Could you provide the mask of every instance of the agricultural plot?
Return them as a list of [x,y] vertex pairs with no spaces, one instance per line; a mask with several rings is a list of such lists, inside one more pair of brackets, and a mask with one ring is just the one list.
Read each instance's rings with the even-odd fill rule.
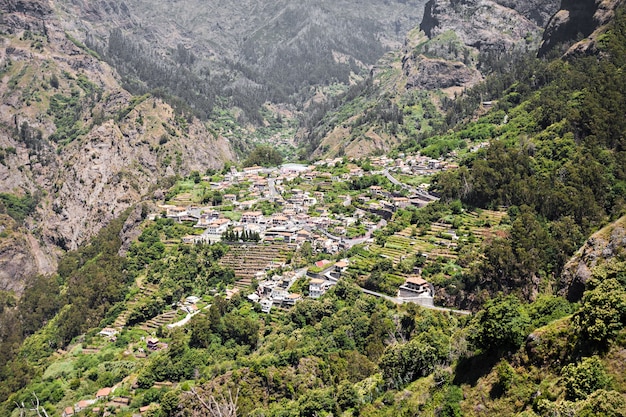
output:
[[444,283],[450,275],[461,272],[463,268],[458,265],[459,249],[466,246],[479,247],[485,239],[489,239],[500,233],[505,233],[506,226],[501,223],[506,216],[506,211],[481,210],[474,212],[464,212],[459,214],[447,213],[438,220],[427,226],[418,227],[413,224],[386,238],[383,245],[372,243],[356,250],[351,259],[348,274],[360,281],[371,274],[377,263],[387,260],[392,262],[394,269],[387,272],[387,276],[397,281],[398,276],[403,276],[401,264],[408,260],[412,265],[419,266],[424,272],[425,278],[437,283]]
[[125,327],[129,316],[136,305],[142,300],[147,300],[152,298],[154,294],[158,291],[158,287],[155,285],[148,284],[144,285],[140,285],[139,290],[131,300],[126,303],[126,307],[124,311],[117,317],[112,327],[121,328]]
[[225,256],[220,259],[219,264],[223,267],[227,267],[233,269],[237,281],[235,286],[241,288],[250,285],[256,273],[280,267],[285,263],[291,250],[286,244],[262,244],[258,245],[252,244],[244,245],[233,245]]

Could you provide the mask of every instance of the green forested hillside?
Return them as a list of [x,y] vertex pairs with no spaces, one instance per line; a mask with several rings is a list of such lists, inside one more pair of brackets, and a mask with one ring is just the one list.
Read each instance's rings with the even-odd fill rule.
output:
[[[455,101],[439,103],[449,111],[428,131],[413,135],[394,154],[420,151],[434,158],[451,154],[458,159],[459,167],[437,174],[430,186],[442,199],[424,208],[399,209],[374,239],[332,258],[363,262],[320,299],[303,299],[289,309],[275,309],[268,315],[246,297],[253,288],[225,291],[234,281],[233,271],[218,262],[230,250],[223,244],[190,246],[181,242],[186,235],[198,236],[191,223],[164,218],[143,219],[141,233],[123,258],[118,253],[124,216],[105,228],[87,247],[66,253],[53,280],[35,279],[19,300],[0,292],[0,414],[14,417],[41,414],[38,404],[51,416],[60,416],[68,407],[85,406],[77,415],[216,416],[509,416],[626,416],[626,290],[624,224],[626,205],[626,9],[623,4],[596,43],[595,54],[518,60],[509,71],[495,71],[485,82]],[[380,290],[380,279],[404,268],[412,272],[416,266],[464,296],[480,307],[468,316],[392,302],[364,294],[357,284],[370,281]],[[417,259],[393,255],[392,249],[408,251],[407,234],[429,235],[435,223],[449,224],[459,231],[470,223],[475,233],[481,226],[481,240],[469,233],[461,269]],[[586,241],[588,245],[576,258],[599,260],[586,264],[583,294],[567,298],[559,280],[567,262]],[[401,124],[404,110],[390,101],[363,115],[362,122]],[[337,212],[357,209],[336,195],[364,185],[325,181]],[[194,313],[179,328],[163,324],[187,319],[176,304],[191,294],[197,295]],[[496,208],[500,227],[494,230],[475,213]],[[345,159],[325,172],[324,181],[351,171]],[[286,259],[293,264],[313,260],[310,247]],[[357,90],[343,99],[344,110],[361,100]],[[376,173],[359,181],[392,186]],[[5,198],[5,204],[18,215],[26,205]],[[113,338],[98,332],[110,326],[123,328]],[[113,387],[115,391],[96,401],[98,390]],[[167,195],[173,199],[183,190],[178,184]],[[305,289],[309,278],[299,278],[294,286]],[[600,246],[600,236],[610,236],[611,245]],[[201,184],[197,172],[186,182]],[[452,239],[440,228],[436,238]],[[407,104],[417,112],[417,102]]]
[[[479,207],[507,206],[513,222],[511,235],[494,241],[485,251],[486,260],[475,278],[492,290],[523,290],[537,280],[558,277],[564,264],[590,233],[608,220],[614,220],[624,214],[626,199],[626,121],[623,116],[626,99],[626,79],[623,74],[625,62],[625,14],[621,7],[613,25],[598,42],[598,55],[568,57],[551,61],[535,61],[525,77],[516,81],[504,93],[492,112],[500,122],[488,134],[490,145],[468,156],[462,161],[460,169],[442,174],[434,180],[434,187],[445,200],[461,199],[466,204]],[[462,129],[476,129],[483,126],[480,121],[466,125]]]

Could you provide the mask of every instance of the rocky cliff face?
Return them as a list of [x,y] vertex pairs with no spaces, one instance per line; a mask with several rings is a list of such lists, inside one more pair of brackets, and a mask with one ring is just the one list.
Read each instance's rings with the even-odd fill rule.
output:
[[622,217],[620,220],[608,226],[591,236],[584,245],[566,265],[559,283],[559,294],[566,297],[571,301],[576,301],[580,300],[586,288],[587,282],[591,279],[601,279],[621,277],[623,279],[626,268],[626,217]]
[[478,68],[479,55],[488,53],[497,55],[517,51],[532,50],[537,48],[544,25],[550,15],[557,10],[557,1],[464,0],[430,0],[426,5],[423,19],[420,27],[428,37],[429,41],[412,50],[407,50],[404,62],[404,68],[409,80],[407,87],[433,88],[464,87],[471,86],[481,79],[480,72],[489,68]]
[[563,45],[570,47],[568,53],[585,53],[593,50],[593,46],[604,25],[608,23],[614,14],[615,8],[624,0],[562,0],[560,8],[552,17],[547,26],[539,53],[540,57],[554,49],[558,45]]
[[[447,31],[454,31],[465,45],[477,48],[491,48],[502,51],[516,47],[524,47],[520,42],[530,36],[535,35],[542,29],[537,20],[541,22],[543,18],[533,19],[530,13],[525,14],[517,9],[528,11],[532,7],[531,2],[521,2],[525,7],[519,5],[515,8],[507,7],[508,3],[504,1],[500,2],[489,0],[471,0],[467,1],[449,0],[430,0],[425,7],[424,18],[420,27],[426,34],[431,39]],[[549,9],[551,4],[555,10],[557,5],[553,2],[546,2],[543,8]]]
[[182,117],[160,100],[147,96],[135,99],[119,85],[117,73],[78,43],[69,39],[52,13],[49,2],[0,0],[2,13],[0,43],[0,135],[0,192],[18,196],[29,194],[38,197],[37,209],[21,224],[13,224],[0,240],[0,289],[20,290],[24,277],[36,273],[52,273],[60,250],[74,249],[95,234],[100,228],[127,208],[150,196],[158,186],[159,179],[217,167],[234,158],[229,142],[213,134],[203,122]]
[[[540,42],[544,24],[558,8],[558,0],[526,0],[522,1],[504,0],[429,0],[426,4],[421,25],[407,34],[402,48],[387,55],[374,66],[370,73],[380,93],[398,99],[404,95],[441,90],[450,97],[480,82],[491,69],[489,61],[517,52],[536,51]],[[314,157],[344,155],[360,157],[377,152],[386,152],[405,138],[399,136],[396,131],[375,126],[359,126],[359,135],[352,127],[359,116],[355,114],[353,119],[343,119],[338,123],[312,129],[320,131],[326,129],[320,137]],[[423,120],[420,125],[427,126],[428,121]]]
[[55,261],[54,257],[50,256],[37,240],[31,234],[27,233],[11,218],[8,215],[0,214],[0,289],[11,291],[17,294],[21,294],[25,286],[28,279],[40,273],[50,273],[54,272],[55,266]]

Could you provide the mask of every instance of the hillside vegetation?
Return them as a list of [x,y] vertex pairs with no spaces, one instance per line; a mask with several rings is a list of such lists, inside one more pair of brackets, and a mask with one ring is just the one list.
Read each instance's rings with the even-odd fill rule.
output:
[[[9,416],[40,415],[59,416],[69,408],[82,416],[206,416],[303,417],[326,416],[626,416],[626,230],[626,73],[626,5],[621,4],[584,53],[536,57],[521,53],[502,64],[492,55],[491,75],[456,98],[436,92],[394,95],[397,72],[378,84],[373,76],[336,97],[334,112],[321,103],[311,121],[310,150],[334,143],[318,141],[340,127],[367,136],[389,134],[398,144],[391,156],[420,152],[432,158],[448,158],[447,168],[430,177],[403,176],[402,180],[417,186],[427,181],[441,199],[421,207],[395,208],[384,223],[374,212],[366,220],[383,226],[369,237],[359,223],[344,232],[364,237],[362,243],[333,254],[314,252],[310,244],[294,251],[294,245],[244,242],[258,237],[232,232],[223,235],[231,243],[191,244],[184,241],[200,233],[188,219],[174,220],[148,202],[118,206],[114,218],[85,245],[64,252],[53,275],[31,279],[20,297],[0,291],[0,414]],[[41,125],[4,125],[4,162],[15,165],[18,153],[31,152],[33,159],[49,146],[60,156],[81,144],[92,153],[98,148],[83,115],[103,100],[98,85],[76,73],[65,76],[56,70],[57,81],[45,80],[53,94],[34,89],[33,104],[51,112]],[[325,203],[310,208],[313,217],[323,210],[337,215],[363,209],[369,200],[355,201],[374,185],[393,196],[409,192],[373,167],[370,160],[345,158],[319,165],[321,175],[285,181],[283,197],[292,195],[296,186],[311,192],[324,190]],[[259,283],[236,268],[233,258],[247,254],[270,275],[294,272],[319,260],[350,260],[346,273],[320,299],[304,298],[293,306],[264,312],[248,297]],[[150,143],[165,173],[201,164],[173,140],[194,130],[186,122],[209,129],[196,119],[187,120],[157,99],[147,96],[127,100],[101,124],[115,131],[155,116],[151,109],[167,111],[165,143]],[[160,184],[160,202],[211,204],[234,218],[240,216],[224,198],[228,192],[250,203],[249,181],[219,191],[209,188],[231,173],[206,168]],[[437,301],[473,312],[433,310],[364,292],[363,288],[393,294],[404,277],[417,271],[437,287]],[[28,222],[39,200],[56,191],[0,194],[3,239]],[[24,63],[7,65],[3,85],[9,98],[37,78]],[[280,163],[280,154],[264,145],[251,154],[245,165]],[[45,40],[4,35],[7,42],[29,51]],[[257,202],[250,206],[269,216],[277,211],[277,203]],[[304,293],[311,279],[302,274],[293,285]],[[359,168],[363,175],[344,182],[341,176]],[[119,181],[133,183],[133,174],[119,173]],[[96,163],[74,158],[67,165]]]

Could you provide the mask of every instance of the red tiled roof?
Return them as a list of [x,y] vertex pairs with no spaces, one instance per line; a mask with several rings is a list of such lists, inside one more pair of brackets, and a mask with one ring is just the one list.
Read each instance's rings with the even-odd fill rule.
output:
[[407,283],[412,283],[420,286],[428,283],[427,281],[420,277],[408,277],[406,280]]
[[103,388],[97,391],[96,396],[96,398],[105,397],[111,394],[112,389],[108,387],[104,388]]

